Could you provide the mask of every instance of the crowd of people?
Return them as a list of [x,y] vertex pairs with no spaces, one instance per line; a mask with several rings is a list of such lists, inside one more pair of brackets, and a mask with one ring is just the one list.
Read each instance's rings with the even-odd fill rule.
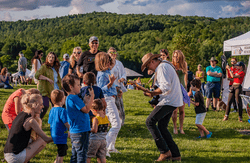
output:
[[[19,89],[10,95],[4,107],[2,114],[2,119],[9,133],[7,141],[4,149],[4,156],[6,161],[10,163],[15,162],[27,162],[37,154],[49,143],[53,141],[57,148],[57,156],[55,162],[62,163],[68,149],[67,142],[67,138],[70,137],[72,146],[71,162],[90,162],[92,158],[97,157],[97,162],[106,163],[106,156],[111,157],[110,153],[120,153],[115,147],[116,140],[119,132],[125,121],[125,113],[122,96],[127,90],[123,83],[126,81],[126,73],[123,65],[121,61],[117,60],[117,50],[111,46],[107,52],[98,51],[99,41],[95,35],[89,38],[89,44],[90,50],[83,52],[81,47],[75,47],[71,55],[67,54],[63,54],[63,61],[59,62],[57,55],[53,52],[49,52],[44,63],[41,60],[44,51],[37,50],[32,60],[32,69],[27,80],[25,76],[27,65],[27,61],[23,53],[19,53],[18,69],[22,84],[32,79],[37,85],[37,89],[32,88],[27,90]],[[154,108],[146,120],[146,125],[153,137],[160,152],[160,157],[155,161],[174,160],[181,160],[181,155],[177,145],[174,141],[167,127],[171,116],[174,124],[174,134],[178,134],[177,123],[177,114],[179,110],[180,133],[185,134],[183,126],[185,115],[185,105],[192,103],[195,107],[196,119],[195,123],[200,133],[199,139],[212,137],[212,132],[208,130],[202,125],[210,105],[211,100],[213,99],[212,109],[215,110],[220,93],[222,71],[220,67],[216,65],[219,62],[212,56],[210,64],[204,73],[202,67],[199,63],[195,75],[190,71],[183,52],[179,50],[175,50],[170,61],[170,56],[167,49],[162,49],[159,54],[147,53],[142,58],[142,71],[147,70],[148,74],[152,76],[151,80],[153,81],[152,88],[143,90],[145,96],[153,97],[154,101],[150,103]],[[236,58],[231,58],[232,67],[227,66],[227,77],[230,81],[230,92],[225,116],[223,121],[228,120],[232,102],[239,111],[239,121],[242,122],[242,101],[239,95],[242,90],[241,85],[243,81],[245,73],[245,66],[243,62],[237,62]],[[51,137],[48,137],[43,131],[41,126],[43,118],[46,114],[51,103],[52,109],[50,110],[48,123],[50,124]],[[9,88],[13,87],[7,82],[11,80],[6,67],[1,70],[0,81],[4,83],[4,87]],[[204,79],[205,73],[207,76],[207,84]],[[137,82],[141,86],[140,77]],[[207,97],[205,103],[203,96]]]

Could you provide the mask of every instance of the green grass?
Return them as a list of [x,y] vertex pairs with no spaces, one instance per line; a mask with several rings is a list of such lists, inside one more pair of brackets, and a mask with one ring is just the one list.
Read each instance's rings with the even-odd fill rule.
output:
[[[208,130],[213,132],[211,139],[203,139],[199,140],[195,139],[199,134],[196,126],[195,125],[195,114],[193,106],[190,107],[186,106],[185,111],[186,114],[184,124],[185,135],[177,134],[179,135],[172,135],[180,150],[182,157],[182,162],[212,163],[213,162],[250,162],[250,154],[249,156],[250,146],[249,135],[241,135],[237,130],[250,129],[250,125],[247,121],[248,117],[245,111],[243,113],[243,123],[238,122],[238,117],[237,113],[231,113],[229,121],[223,122],[222,120],[225,112],[217,112],[209,111],[204,121],[204,125]],[[111,158],[107,158],[107,162],[113,163],[118,162],[127,162],[150,163],[157,159],[159,155],[157,148],[151,135],[147,129],[145,123],[147,117],[153,109],[148,103],[149,98],[143,96],[142,91],[130,90],[126,93],[124,93],[124,102],[126,115],[125,124],[120,131],[116,143],[116,148],[123,154],[111,154]],[[31,162],[52,162],[56,157],[56,147],[53,143],[49,143],[41,153],[31,160]],[[0,159],[3,159],[3,151],[8,133],[2,121],[0,124],[1,129],[0,140]],[[0,89],[0,101],[1,111],[8,97],[14,90],[8,90]],[[49,135],[48,112],[43,121],[43,130]],[[70,162],[71,150],[71,146],[70,139],[68,139],[68,147],[69,145],[68,154],[63,161]],[[172,134],[173,132],[173,124],[171,119],[168,128]],[[26,89],[36,86],[23,86]],[[94,162],[97,162],[93,159]]]

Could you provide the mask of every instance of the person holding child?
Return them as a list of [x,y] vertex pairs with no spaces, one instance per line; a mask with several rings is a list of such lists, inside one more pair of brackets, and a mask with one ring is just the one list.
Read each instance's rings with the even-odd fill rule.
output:
[[55,53],[53,52],[49,52],[46,58],[46,61],[35,74],[35,78],[39,80],[38,90],[40,91],[43,97],[44,105],[43,111],[40,116],[42,120],[45,115],[49,107],[49,103],[51,98],[50,96],[52,91],[55,89],[61,89],[61,79],[59,73],[60,64]]
[[[21,102],[22,107],[23,105],[24,111],[20,112],[15,119],[14,118],[13,124],[8,136],[7,141],[4,148],[4,156],[5,160],[9,163],[15,163],[19,162],[22,163],[26,163],[32,158],[36,155],[43,150],[47,143],[53,142],[52,138],[47,136],[39,126],[36,120],[35,119],[36,114],[40,114],[43,107],[43,100],[41,95],[37,94],[26,94],[22,97]],[[31,136],[31,130],[34,130],[40,137],[36,140],[29,144],[29,143]]]
[[93,89],[89,89],[89,95],[91,96],[85,96],[84,98],[84,102],[77,96],[80,92],[81,85],[80,84],[80,80],[78,76],[74,75],[70,75],[68,74],[63,78],[62,83],[63,89],[67,92],[68,96],[67,96],[65,104],[67,109],[68,121],[68,122],[70,126],[70,135],[72,146],[72,154],[70,162],[72,163],[81,162],[86,162],[87,158],[87,154],[89,142],[89,131],[91,130],[90,125],[89,111],[90,111],[94,97],[94,93]]
[[21,88],[12,93],[7,100],[4,106],[2,113],[2,119],[8,131],[11,129],[13,121],[22,110],[21,100],[23,95],[28,94],[40,94],[40,92],[36,89],[33,88],[26,90],[22,88]]
[[63,157],[66,156],[68,147],[67,144],[67,137],[69,136],[67,132],[68,131],[70,127],[68,123],[67,113],[66,109],[61,106],[63,106],[65,102],[65,98],[64,93],[62,90],[53,90],[51,93],[51,100],[54,105],[54,107],[50,110],[48,122],[50,125],[51,136],[54,142],[57,146],[57,149],[58,153],[56,158],[55,163],[63,163]]
[[107,152],[106,156],[107,156],[111,157],[109,153],[116,152],[114,153],[119,153],[119,151],[115,148],[115,144],[117,136],[121,128],[121,122],[116,104],[115,103],[115,98],[117,95],[117,88],[114,82],[117,78],[112,74],[111,73],[111,67],[113,67],[114,63],[112,59],[108,54],[104,52],[101,52],[96,55],[95,60],[95,65],[97,72],[98,70],[96,82],[97,80],[97,86],[101,88],[104,94],[105,99],[107,104],[106,113],[107,117],[108,117],[112,127],[111,128],[108,133],[106,137],[107,145]]
[[105,109],[102,100],[98,99],[95,99],[93,102],[92,106],[92,110],[95,117],[92,120],[92,126],[90,136],[90,141],[88,149],[87,157],[87,163],[90,163],[91,159],[92,158],[97,157],[99,163],[106,163],[106,139],[107,131],[109,126],[109,122],[108,118],[105,114]]
[[199,79],[195,79],[193,80],[192,80],[190,84],[191,84],[191,90],[194,91],[195,91],[194,100],[195,101],[191,100],[190,101],[195,107],[196,119],[195,123],[198,128],[199,132],[200,132],[200,136],[196,138],[205,138],[204,131],[206,134],[206,138],[210,138],[212,134],[212,132],[209,132],[202,124],[205,118],[207,110],[206,109],[204,103],[204,99],[201,92],[200,93],[201,85],[201,81]]

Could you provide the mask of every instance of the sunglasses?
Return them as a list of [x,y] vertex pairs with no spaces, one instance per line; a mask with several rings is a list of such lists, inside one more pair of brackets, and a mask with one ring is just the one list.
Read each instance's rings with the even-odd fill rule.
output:
[[76,54],[81,54],[81,52],[79,51],[77,52],[73,52],[74,54],[78,53]]
[[119,54],[116,52],[108,52],[111,54]]
[[230,61],[234,63],[237,61]]
[[98,44],[98,42],[92,42],[92,44]]

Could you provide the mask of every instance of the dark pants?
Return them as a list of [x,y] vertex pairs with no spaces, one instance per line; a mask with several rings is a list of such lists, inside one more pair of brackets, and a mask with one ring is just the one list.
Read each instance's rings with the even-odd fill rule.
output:
[[[232,102],[234,109],[235,110],[237,111],[237,107],[235,98],[231,100],[233,101]],[[232,85],[229,85],[229,89],[231,89]],[[230,107],[231,109],[231,106]]]
[[[168,126],[169,121],[172,115],[172,113],[176,108],[176,107],[165,105],[163,106],[156,106],[155,108],[150,114],[146,120],[146,125],[148,129],[151,133],[159,150],[162,154],[167,152],[170,150],[172,154],[173,157],[179,157],[180,155],[180,153],[178,147],[175,142],[174,142],[170,133],[167,128]],[[156,124],[158,121],[158,126],[156,126]]]
[[[43,119],[47,112],[49,107],[49,103],[51,102],[50,98],[49,98],[46,96],[42,96],[43,100],[43,104],[44,106],[43,110],[40,115],[40,118]],[[53,108],[53,103],[51,103],[52,105]]]
[[240,96],[240,93],[242,93],[242,87],[241,85],[237,86],[233,85],[232,88],[231,86],[229,91],[230,91],[228,98],[228,101],[226,109],[226,115],[229,115],[230,113],[230,108],[232,103],[234,99],[236,99],[236,103],[238,107],[239,111],[239,117],[242,117],[242,100]]

